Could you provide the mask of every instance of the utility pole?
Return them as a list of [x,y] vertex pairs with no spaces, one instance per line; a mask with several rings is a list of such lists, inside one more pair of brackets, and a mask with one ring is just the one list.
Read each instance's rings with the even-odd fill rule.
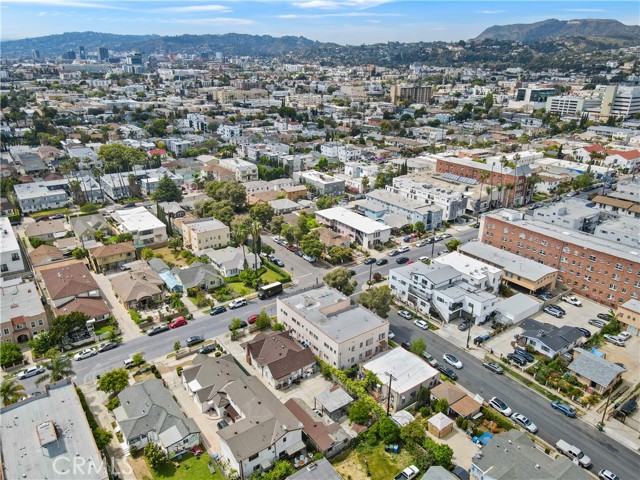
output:
[[389,416],[390,408],[391,388],[392,379],[397,381],[397,379],[393,374],[389,372],[384,372],[386,373],[384,374],[389,376],[389,380],[387,404],[386,414]]
[[371,284],[372,278],[372,268],[374,263],[372,262],[370,265],[369,279],[368,282],[368,288],[369,290],[372,286],[372,282]]
[[471,321],[469,327],[467,331],[466,349],[469,350],[470,336],[471,329],[474,323],[474,319],[473,315],[474,305],[472,304],[470,304],[471,310]]
[[603,429],[604,427],[605,418],[610,402],[612,394],[611,392],[610,392],[607,398],[607,401],[603,410],[602,417],[602,418],[599,425],[601,427],[598,429]]

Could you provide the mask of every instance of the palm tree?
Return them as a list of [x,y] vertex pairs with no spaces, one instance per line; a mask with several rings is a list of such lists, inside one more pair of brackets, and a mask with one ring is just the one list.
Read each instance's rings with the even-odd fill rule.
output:
[[75,375],[75,372],[72,368],[70,358],[56,351],[49,354],[49,361],[45,366],[49,373],[41,376],[35,383],[39,384],[49,379],[49,383],[54,383],[64,378],[70,377]]
[[[514,189],[515,187],[516,186],[512,183],[506,183],[504,187],[506,191],[505,202],[505,206],[508,207],[509,205],[509,201],[510,191]],[[515,202],[515,197],[514,200]]]
[[247,215],[243,215],[233,218],[232,225],[233,235],[236,241],[241,245],[244,259],[243,268],[246,269],[248,265],[246,258],[245,247],[245,243],[250,233],[249,228],[249,224],[250,220]]
[[249,223],[249,232],[252,238],[253,247],[255,259],[255,270],[259,269],[258,268],[258,255],[260,251],[261,237],[261,233],[264,227],[258,220],[254,220]]
[[489,211],[491,210],[492,206],[492,195],[493,187],[489,186],[485,188],[485,190],[487,193],[489,197],[489,201],[488,203],[489,207]]
[[[104,197],[103,188],[100,180],[103,174],[104,174],[103,170],[99,167],[97,166],[93,166],[91,170],[91,174],[93,179],[98,183],[100,190],[102,200],[104,201]],[[93,201],[93,197],[92,199],[92,203],[96,203],[94,202]]]
[[132,198],[137,196],[138,190],[137,179],[135,175],[133,174],[129,174],[128,177],[129,192],[131,197]]
[[85,198],[84,198],[82,186],[79,180],[75,179],[69,181],[69,186],[70,192],[75,202],[81,206],[86,202]]
[[489,178],[490,176],[490,172],[485,170],[486,171],[482,171],[481,176],[481,180],[480,195],[478,203],[477,216],[479,219],[480,207],[482,200],[482,194],[485,180]]
[[2,381],[0,385],[0,397],[1,401],[4,406],[10,405],[18,401],[24,396],[25,390],[24,386],[19,383],[14,379],[7,379]]
[[499,205],[502,206],[504,202],[503,193],[504,187],[502,183],[501,183],[496,186],[496,190],[498,191],[499,195]]

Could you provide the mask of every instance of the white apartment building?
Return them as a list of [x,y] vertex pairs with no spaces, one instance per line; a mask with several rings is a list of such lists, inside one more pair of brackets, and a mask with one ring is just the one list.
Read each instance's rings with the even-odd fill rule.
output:
[[185,247],[190,249],[196,253],[208,248],[217,248],[222,247],[228,244],[230,240],[230,228],[215,218],[212,217],[184,223],[182,231],[183,237],[183,243]]
[[412,304],[415,308],[424,313],[436,312],[446,323],[458,318],[470,319],[476,324],[483,324],[495,309],[498,299],[495,295],[484,290],[479,289],[463,280],[463,274],[451,266],[438,263],[427,265],[419,262],[390,270],[389,285],[394,296],[404,302]]
[[14,273],[25,271],[25,266],[22,258],[22,254],[16,237],[9,220],[7,217],[0,217],[0,276],[5,276]]
[[236,176],[236,181],[245,182],[259,180],[258,169],[256,165],[247,161],[235,157],[233,158],[221,159],[217,162],[220,166],[234,172]]
[[167,145],[167,149],[172,152],[179,156],[184,154],[185,151],[193,147],[194,143],[188,140],[174,138],[170,138],[165,140],[165,144]]
[[218,127],[217,133],[221,135],[221,136],[226,142],[234,138],[241,136],[242,130],[239,126],[235,125],[223,124]]
[[62,186],[61,182],[42,182],[18,184],[14,185],[14,191],[21,209],[24,214],[38,212],[43,210],[47,210],[61,208],[67,205],[71,200],[66,190],[68,181],[64,180]]
[[601,115],[611,115],[620,116],[627,118],[632,116],[640,112],[640,87],[636,86],[606,85],[600,85],[596,87],[596,91],[602,92],[602,102]]
[[466,282],[475,288],[497,294],[498,292],[502,277],[502,270],[498,268],[455,251],[443,256],[432,259],[434,263],[445,265],[449,265],[462,274],[462,280]]
[[166,225],[162,222],[144,207],[138,207],[127,209],[119,210],[113,213],[112,217],[118,224],[116,227],[120,233],[131,233],[133,237],[133,243],[138,248],[163,243],[168,241],[168,236],[166,230]]
[[547,98],[545,109],[548,113],[572,116],[584,113],[591,112],[595,113],[599,112],[602,100],[598,98],[584,98],[576,96],[555,96]]
[[345,183],[344,180],[317,171],[309,170],[311,171],[298,172],[294,173],[294,180],[297,175],[299,182],[310,185],[318,191],[321,195],[332,196],[339,196],[344,194]]
[[386,187],[389,191],[413,200],[424,200],[425,204],[439,206],[442,210],[442,221],[454,221],[460,216],[465,213],[467,206],[467,197],[461,192],[419,181],[406,177],[397,177],[393,179],[393,184]]
[[360,305],[352,305],[350,298],[338,291],[325,285],[319,285],[291,295],[277,297],[277,312],[278,322],[284,325],[294,339],[309,347],[315,355],[336,368],[344,369],[368,360],[385,349],[388,341],[389,323]]
[[347,236],[353,241],[360,244],[365,248],[371,248],[375,245],[388,242],[391,235],[391,228],[383,223],[371,219],[358,214],[342,207],[334,207],[316,212],[316,220],[320,223],[328,226],[335,232]]
[[640,237],[638,234],[638,219],[631,219],[627,217],[620,217],[607,220],[601,223],[595,227],[594,236],[630,247],[637,251],[640,247]]

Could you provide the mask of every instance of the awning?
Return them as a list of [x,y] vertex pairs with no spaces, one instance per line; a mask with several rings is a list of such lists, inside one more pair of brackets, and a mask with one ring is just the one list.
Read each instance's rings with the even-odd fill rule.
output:
[[263,459],[260,464],[261,468],[264,470],[268,470],[272,465],[271,461],[268,459]]
[[301,440],[293,444],[288,446],[285,450],[286,454],[290,456],[305,448],[305,444]]

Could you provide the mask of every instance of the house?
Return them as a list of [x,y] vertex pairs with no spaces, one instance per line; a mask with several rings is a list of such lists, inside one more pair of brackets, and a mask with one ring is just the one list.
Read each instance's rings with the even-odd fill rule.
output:
[[480,412],[483,403],[471,397],[458,387],[448,382],[442,382],[431,390],[431,396],[436,399],[442,399],[446,400],[449,406],[447,414],[456,417],[460,416],[467,419],[471,418]]
[[4,277],[8,275],[15,274],[26,270],[26,266],[23,260],[23,254],[15,234],[7,217],[0,217],[0,276]]
[[360,244],[365,248],[372,248],[376,245],[385,243],[389,241],[391,234],[392,228],[389,226],[351,211],[342,207],[335,207],[322,210],[316,212],[316,219],[319,223],[327,226],[337,233],[349,237],[352,242]]
[[133,244],[138,248],[146,247],[165,243],[168,239],[166,225],[144,207],[138,207],[118,210],[112,214],[112,218],[118,223],[117,228],[120,233],[130,233],[133,237]]
[[98,449],[84,412],[74,384],[68,378],[52,384],[45,385],[42,394],[32,396],[1,409],[0,415],[5,426],[11,417],[11,428],[3,428],[3,439],[1,446],[3,478],[10,479],[26,478],[31,479],[60,478],[67,475],[86,480],[109,480],[109,467],[104,463],[102,453]]
[[220,165],[211,163],[203,166],[201,170],[201,175],[206,178],[223,182],[227,181],[231,181],[236,179],[235,171],[225,168]]
[[435,263],[428,265],[421,262],[412,264],[390,270],[389,279],[389,285],[394,296],[402,301],[413,305],[420,311],[425,313],[436,312],[444,321],[449,322],[458,318],[470,319],[476,324],[480,324],[486,321],[495,309],[498,299],[494,294],[481,290],[462,280],[463,273],[448,265]]
[[346,236],[337,233],[328,228],[324,227],[319,227],[314,230],[319,233],[319,238],[320,242],[324,245],[327,250],[333,246],[349,247],[352,241]]
[[176,279],[181,287],[182,291],[187,291],[192,288],[199,288],[205,291],[214,289],[223,285],[224,281],[220,276],[213,265],[200,263],[196,261],[187,267],[175,267],[170,270],[170,274]]
[[293,212],[302,209],[302,206],[298,203],[286,198],[281,199],[275,199],[268,202],[274,210],[274,215],[281,215]]
[[58,307],[52,309],[55,316],[60,316],[67,315],[74,312],[79,312],[84,314],[88,317],[87,326],[92,325],[96,327],[105,325],[108,321],[112,311],[103,298],[82,297],[77,297],[72,300]]
[[320,479],[325,480],[343,480],[343,478],[325,457],[312,462],[286,478],[286,480],[316,480]]
[[253,339],[244,344],[247,363],[253,366],[270,385],[276,389],[285,388],[291,385],[293,381],[313,374],[316,361],[313,352],[309,349],[292,340],[288,332],[259,332]]
[[340,424],[328,419],[324,418],[315,411],[310,408],[302,399],[296,398],[291,398],[284,403],[285,407],[290,411],[303,426],[303,438],[309,442],[317,452],[321,452],[327,459],[336,455],[345,449],[350,445],[351,438]]
[[128,449],[141,449],[151,442],[155,443],[171,458],[189,450],[200,443],[200,431],[193,419],[186,417],[169,391],[163,384],[162,379],[152,379],[127,387],[118,394],[120,405],[113,412]]
[[[249,266],[254,267],[256,260],[255,256],[249,252],[243,252],[243,249],[239,247],[226,247],[218,250],[207,249],[201,252],[202,255],[206,255],[211,260],[211,264],[220,272],[223,277],[233,277],[238,275],[245,267],[245,258]],[[261,267],[261,259],[258,255],[257,262],[257,268]]]
[[471,478],[475,480],[501,480],[524,479],[568,480],[587,480],[592,478],[590,474],[567,458],[561,455],[554,458],[538,448],[526,432],[516,429],[512,429],[507,432],[497,434],[480,450],[472,457]]
[[19,278],[11,282],[5,282],[0,289],[0,342],[8,341],[16,343],[24,343],[33,338],[36,334],[48,331],[49,327],[48,318],[35,282],[20,283]]
[[618,306],[617,311],[617,317],[620,323],[632,334],[637,335],[640,330],[640,301],[635,299],[631,299]]
[[339,422],[348,415],[348,410],[354,399],[341,388],[337,384],[329,390],[319,393],[314,399],[314,408],[318,409],[334,421]]
[[28,224],[25,228],[25,235],[29,238],[35,238],[44,241],[51,241],[65,237],[67,233],[64,220],[46,220],[48,221],[35,222]]
[[403,410],[416,402],[417,394],[420,388],[431,389],[439,383],[440,373],[420,357],[402,348],[394,348],[378,355],[360,367],[363,372],[373,372],[382,383],[379,387],[381,403],[390,405],[394,411]]
[[553,358],[566,352],[578,346],[583,340],[583,334],[578,328],[566,325],[558,327],[554,325],[542,323],[532,319],[527,319],[520,325],[524,331],[520,335],[517,342],[526,346],[530,345],[539,353],[548,357]]
[[388,339],[389,323],[360,305],[352,305],[351,299],[337,290],[324,285],[319,285],[285,296],[279,296],[277,300],[277,314],[278,322],[283,324],[293,339],[310,348],[314,354],[330,365],[340,369],[348,368],[369,359],[386,349]]
[[101,293],[100,288],[90,273],[85,264],[81,261],[72,261],[60,265],[42,266],[37,269],[45,287],[50,305],[56,308],[63,306],[72,300],[79,297],[90,298],[101,298]]
[[294,201],[302,198],[306,198],[308,194],[308,188],[304,185],[297,185],[293,186],[283,186],[280,193],[285,195],[287,199]]
[[434,258],[432,262],[444,265],[448,265],[462,273],[462,280],[475,288],[497,294],[498,292],[502,277],[502,273],[501,269],[464,255],[455,251],[440,257]]
[[136,260],[136,249],[132,242],[122,242],[102,246],[89,250],[89,262],[91,266],[96,273],[105,273],[111,270],[115,270],[128,263]]
[[229,227],[211,216],[210,218],[200,219],[193,221],[182,223],[182,234],[184,247],[189,249],[196,253],[208,248],[214,249],[222,247],[228,244],[230,240],[230,231]]
[[625,151],[607,150],[607,155],[603,161],[604,165],[613,166],[623,169],[630,169],[628,170],[636,169],[640,164],[640,151],[637,150]]
[[110,277],[110,281],[114,292],[126,309],[144,309],[160,302],[162,295],[162,290],[163,280],[158,276],[149,268],[143,268],[139,270],[134,270]]
[[574,348],[574,359],[567,367],[569,371],[577,377],[578,381],[584,385],[589,389],[600,395],[605,395],[614,388],[622,378],[622,374],[626,369],[612,362],[581,348]]
[[54,246],[43,244],[33,250],[29,254],[29,258],[33,267],[44,265],[65,259],[66,258],[61,250]]
[[89,241],[94,240],[97,231],[101,231],[106,238],[110,233],[111,229],[102,214],[92,214],[89,215],[70,217],[69,222],[74,233],[79,242]]
[[220,159],[218,162],[219,166],[220,166],[235,173],[235,180],[241,182],[245,182],[259,180],[258,169],[256,165],[247,161],[235,158]]

